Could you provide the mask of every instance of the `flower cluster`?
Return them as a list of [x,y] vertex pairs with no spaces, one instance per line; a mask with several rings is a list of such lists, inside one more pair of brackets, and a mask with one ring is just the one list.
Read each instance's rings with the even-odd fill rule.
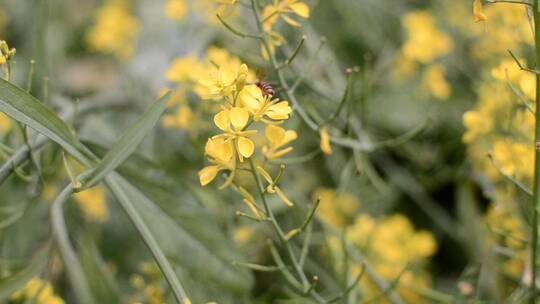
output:
[[81,209],[87,218],[93,221],[101,223],[106,221],[108,217],[108,210],[106,202],[106,192],[104,186],[100,185],[97,186],[78,193],[74,194],[74,197],[78,203]]
[[23,289],[16,292],[11,296],[12,301],[30,302],[38,304],[65,304],[64,300],[58,296],[54,292],[53,287],[50,282],[46,282],[38,277],[34,277],[29,281]]
[[158,304],[165,303],[166,297],[166,293],[158,266],[152,262],[144,262],[139,265],[139,273],[131,275],[130,282],[131,287],[135,289],[135,293],[131,297],[130,302],[135,303],[141,303]]
[[[200,59],[193,55],[176,58],[171,64],[165,75],[166,80],[172,84],[174,91],[170,98],[169,105],[171,112],[163,117],[162,121],[162,125],[167,128],[186,129],[195,131],[208,127],[198,115],[210,111],[215,111],[215,104],[206,102],[210,100],[219,100],[220,95],[210,91],[216,88],[211,85],[213,73],[216,73],[216,66],[220,66],[222,71],[234,71],[239,69],[242,64],[238,58],[229,54],[227,50],[214,47],[210,47],[206,52],[204,57]],[[255,82],[255,75],[249,71],[246,77],[246,82]],[[189,96],[194,94],[198,102],[189,103]],[[224,81],[231,81],[227,77],[235,77],[235,75],[221,75]]]
[[[490,191],[486,192],[492,202],[485,219],[493,240],[493,244],[511,252],[509,256],[501,257],[501,272],[514,279],[519,279],[523,273],[528,255],[524,240],[526,236],[519,210],[520,199],[514,186],[508,183],[504,175],[517,180],[527,186],[532,184],[534,156],[534,120],[535,75],[526,71],[522,71],[515,60],[506,51],[510,49],[517,54],[522,54],[532,48],[531,29],[520,5],[504,4],[490,5],[482,8],[479,1],[474,2],[473,21],[487,21],[491,30],[485,31],[483,26],[479,25],[466,29],[462,29],[464,33],[475,40],[471,53],[483,69],[476,85],[477,101],[473,109],[463,114],[463,121],[466,131],[463,136],[463,142],[467,144],[468,155],[477,174],[489,181]],[[516,56],[516,60],[524,65],[528,64],[523,58]]]
[[[256,216],[260,216],[252,196],[241,186],[234,182],[237,170],[246,169],[248,159],[252,170],[255,166],[257,172],[268,184],[267,193],[276,194],[286,205],[293,205],[277,185],[278,178],[274,179],[263,166],[263,161],[254,161],[258,147],[264,161],[275,161],[292,151],[292,147],[287,146],[297,137],[296,131],[283,129],[280,125],[290,118],[292,110],[288,103],[264,91],[255,83],[249,81],[250,73],[247,65],[243,64],[214,65],[207,75],[200,80],[205,98],[220,102],[219,112],[214,115],[213,121],[220,133],[208,139],[205,148],[205,153],[210,164],[198,172],[201,185],[205,186],[214,180],[219,173],[223,172],[227,177],[225,182],[220,188],[224,188],[233,184]],[[255,139],[261,128],[264,128],[264,143],[256,146]]]
[[[436,251],[437,245],[433,236],[428,231],[416,231],[407,217],[397,214],[384,217],[377,219],[365,213],[358,213],[361,206],[355,196],[347,193],[337,193],[334,189],[324,188],[316,191],[313,195],[320,199],[319,216],[320,220],[334,228],[345,232],[345,238],[348,244],[357,248],[363,255],[367,262],[372,267],[380,277],[388,281],[399,280],[396,290],[408,303],[422,303],[422,297],[410,290],[407,286],[430,287],[430,279],[425,267],[429,259]],[[381,292],[377,287],[368,277],[364,276],[358,285],[366,299],[373,298]],[[328,240],[333,255],[343,255],[342,239],[329,235]],[[351,270],[356,276],[361,269],[360,265],[352,265]],[[336,270],[343,266],[338,264]],[[337,261],[344,260],[338,257]]]
[[[262,19],[264,31],[268,34],[269,42],[270,52],[275,52],[276,48],[282,45],[285,41],[285,39],[276,29],[279,20],[282,20],[288,24],[295,27],[300,27],[301,25],[295,18],[297,17],[305,19],[309,18],[310,14],[310,8],[304,3],[297,0],[274,0],[273,2],[265,7],[262,12]],[[268,58],[267,50],[263,48],[262,53],[264,58]]]
[[[211,25],[217,25],[218,23],[215,15],[216,13],[223,17],[228,17],[234,14],[234,6],[238,0],[199,0],[192,2],[193,6],[192,8],[195,15],[202,17],[205,22]],[[174,21],[180,21],[184,20],[189,10],[188,4],[186,0],[167,0],[165,8],[165,13],[168,18]]]
[[98,11],[95,18],[95,23],[86,36],[87,43],[91,49],[100,52],[111,54],[121,60],[127,60],[132,57],[134,44],[139,31],[139,21],[130,13],[129,0],[107,0],[103,6]]
[[406,32],[406,39],[402,47],[397,63],[396,76],[403,78],[411,77],[421,64],[424,68],[422,79],[422,85],[423,89],[437,99],[446,99],[450,97],[451,92],[451,88],[446,78],[446,68],[438,61],[451,52],[453,48],[453,41],[449,35],[438,28],[434,18],[426,11],[420,10],[409,12],[402,18],[402,24]]

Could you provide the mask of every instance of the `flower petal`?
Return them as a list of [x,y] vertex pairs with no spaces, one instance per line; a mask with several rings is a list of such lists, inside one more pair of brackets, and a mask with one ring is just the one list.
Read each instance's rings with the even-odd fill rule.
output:
[[246,126],[249,119],[249,113],[247,109],[246,108],[234,107],[229,110],[229,115],[230,121],[236,130],[241,130]]
[[309,5],[308,7],[305,3],[299,2],[298,2],[290,5],[289,6],[290,9],[293,10],[294,13],[303,18],[309,18],[310,14],[310,12]]
[[283,140],[285,136],[286,132],[283,128],[273,125],[267,125],[266,129],[265,130],[265,135],[269,142],[272,147],[278,146]]
[[241,104],[254,110],[258,110],[260,107],[260,103],[263,99],[262,92],[260,88],[255,85],[249,85],[244,87],[239,96],[239,97]]
[[242,137],[238,137],[238,142],[237,144],[239,153],[244,157],[248,158],[252,156],[254,152],[255,146],[253,142],[249,139],[241,136]]
[[229,110],[224,110],[217,113],[214,117],[214,122],[219,129],[226,132],[230,130],[230,119]]
[[200,183],[203,186],[205,186],[211,182],[216,176],[219,171],[218,166],[207,166],[198,172]]

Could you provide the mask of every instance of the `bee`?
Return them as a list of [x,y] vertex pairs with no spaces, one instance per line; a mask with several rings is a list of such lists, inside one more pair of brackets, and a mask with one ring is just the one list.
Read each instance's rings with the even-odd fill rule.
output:
[[[276,94],[275,90],[271,84],[262,80],[258,80],[255,84],[255,85],[260,88],[264,97],[272,97]],[[257,73],[257,78],[260,79],[264,79],[266,74],[266,71],[258,68]]]
[[256,86],[260,88],[262,92],[264,97],[272,97],[275,95],[275,91],[273,87],[269,83],[262,81],[258,81],[254,84],[256,84]]

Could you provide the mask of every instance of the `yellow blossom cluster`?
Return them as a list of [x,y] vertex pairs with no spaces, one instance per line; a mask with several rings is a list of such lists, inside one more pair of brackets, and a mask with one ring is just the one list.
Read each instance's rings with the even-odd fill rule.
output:
[[443,100],[449,98],[451,94],[451,87],[446,78],[446,71],[444,66],[437,62],[453,50],[453,40],[449,35],[438,28],[434,18],[427,11],[421,10],[417,10],[408,13],[403,17],[402,22],[406,37],[400,53],[397,59],[395,73],[398,78],[406,78],[412,76],[421,64],[425,66],[422,78],[422,85],[423,89],[434,97]]
[[[231,185],[244,197],[244,201],[256,217],[263,217],[251,194],[235,180],[236,173],[240,170],[250,170],[259,175],[267,184],[265,191],[269,194],[274,194],[282,200],[287,206],[292,206],[292,202],[288,199],[278,185],[280,174],[275,178],[264,168],[264,161],[275,161],[289,153],[294,149],[288,145],[298,137],[294,130],[287,130],[280,126],[293,114],[288,101],[281,100],[261,88],[260,82],[253,82],[253,75],[247,66],[221,50],[214,49],[209,51],[208,58],[212,63],[200,65],[192,58],[177,60],[167,75],[169,80],[186,81],[194,83],[194,90],[202,99],[209,100],[218,105],[213,120],[215,128],[220,133],[209,138],[205,146],[205,154],[210,164],[198,172],[199,179],[202,186],[206,186],[214,180],[222,172],[227,177],[221,188],[227,187]],[[186,64],[194,67],[191,71],[198,70],[197,77],[180,68]],[[255,144],[254,138],[261,130],[265,138]]]
[[[430,257],[434,255],[437,249],[436,241],[429,231],[416,231],[409,219],[403,215],[397,214],[384,217],[378,219],[364,213],[358,213],[361,205],[353,195],[345,193],[339,195],[334,189],[324,188],[316,191],[313,195],[320,199],[320,204],[318,216],[322,221],[332,227],[345,232],[345,241],[361,252],[369,265],[376,271],[377,275],[390,282],[398,279],[397,292],[409,303],[422,303],[422,297],[410,290],[409,286],[430,287],[430,277],[425,267]],[[374,283],[365,275],[359,283],[359,285],[366,300],[377,296],[381,292]],[[328,241],[333,254],[343,254],[342,242],[339,238],[331,236]],[[356,276],[361,269],[361,265],[352,265],[351,270]],[[341,265],[336,265],[340,270]]]
[[34,277],[29,281],[23,289],[16,292],[10,298],[15,301],[30,302],[38,304],[65,304],[64,300],[58,296],[54,292],[53,287],[50,282],[46,282],[38,277]]
[[130,284],[135,290],[135,294],[131,296],[130,303],[137,303],[160,304],[165,303],[166,296],[164,288],[161,286],[162,282],[160,279],[160,271],[157,265],[151,262],[144,262],[139,267],[139,273],[133,274],[130,278]]
[[[197,102],[193,108],[188,102],[188,95],[193,92],[198,98],[204,101],[211,100],[219,100],[220,96],[215,92],[211,92],[208,85],[212,80],[216,73],[221,73],[224,71],[235,71],[239,69],[242,64],[239,58],[229,54],[227,50],[210,46],[207,50],[204,57],[200,59],[193,55],[176,58],[171,64],[165,75],[165,79],[173,85],[174,91],[170,98],[169,103],[170,113],[165,115],[162,120],[162,125],[167,128],[171,128],[195,130],[205,127],[204,122],[199,119],[198,114],[213,109],[215,105],[211,103]],[[248,72],[246,82],[254,82],[255,78],[254,73]],[[224,81],[231,81],[228,77],[233,77],[236,75],[224,75],[220,74],[219,76]],[[215,68],[217,66],[221,67],[222,72]]]
[[[214,25],[218,24],[217,14],[224,18],[229,17],[234,14],[234,6],[238,0],[199,0],[192,2],[193,6],[193,13],[200,16],[209,24]],[[170,19],[174,21],[180,21],[184,20],[189,10],[189,6],[187,0],[167,0],[165,8],[165,15]]]
[[[519,5],[505,4],[499,3],[482,7],[479,1],[474,1],[472,19],[469,12],[468,18],[478,21],[486,21],[485,25],[461,26],[462,33],[475,40],[470,53],[477,61],[477,66],[482,67],[481,76],[476,83],[477,101],[474,107],[463,115],[463,123],[465,127],[463,142],[467,144],[468,154],[475,171],[486,177],[494,187],[490,192],[491,205],[485,219],[495,244],[512,251],[511,257],[502,257],[502,271],[514,279],[520,278],[526,265],[527,249],[523,241],[526,236],[519,210],[519,199],[515,186],[509,183],[503,175],[513,178],[527,186],[532,184],[534,156],[534,100],[536,93],[534,74],[520,69],[516,60],[527,66],[526,60],[517,55],[515,59],[509,55],[508,48],[516,54],[522,54],[532,46],[531,30],[523,7]],[[458,17],[452,16],[448,19],[457,25]],[[461,11],[456,7],[456,15],[462,15]],[[486,32],[485,26],[490,27]]]
[[107,0],[97,11],[94,24],[86,35],[86,42],[92,50],[113,55],[121,60],[128,60],[132,57],[134,49],[134,44],[138,34],[140,26],[138,20],[134,17],[130,11],[130,4],[129,0]]
[[78,202],[79,206],[87,218],[93,221],[98,222],[105,222],[108,217],[108,210],[106,200],[106,192],[104,187],[100,185],[91,188],[74,194],[74,199]]
[[[304,3],[297,0],[272,0],[274,1],[263,8],[262,15],[262,19],[264,31],[268,34],[270,52],[274,53],[276,49],[284,43],[285,39],[276,29],[279,19],[290,25],[295,27],[299,27],[302,25],[294,18],[300,18],[307,19],[310,15],[310,8]],[[269,55],[266,49],[262,48],[262,56],[267,59]]]

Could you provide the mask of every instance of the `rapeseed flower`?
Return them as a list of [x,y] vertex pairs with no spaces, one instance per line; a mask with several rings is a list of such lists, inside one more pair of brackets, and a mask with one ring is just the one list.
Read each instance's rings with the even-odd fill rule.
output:
[[231,141],[227,141],[223,138],[209,138],[205,147],[205,153],[208,157],[209,160],[212,165],[206,167],[199,171],[199,179],[202,186],[206,185],[213,181],[218,173],[223,170],[230,171],[231,181],[234,174],[235,167],[234,148]]
[[92,50],[105,53],[111,54],[121,60],[129,60],[132,56],[134,43],[139,31],[139,22],[129,11],[127,1],[115,0],[108,0],[97,12],[94,25],[86,35],[86,41]]
[[248,158],[253,155],[255,148],[255,144],[248,137],[258,131],[254,130],[244,130],[248,123],[250,118],[249,110],[239,107],[232,107],[234,108],[223,110],[214,116],[214,121],[217,127],[226,133],[214,136],[214,138],[225,138],[227,142],[228,140],[234,141],[236,151],[237,151],[240,162],[243,162],[243,158]]
[[323,153],[327,155],[333,154],[332,153],[332,149],[330,143],[330,137],[328,131],[326,127],[323,127],[319,129],[320,141],[320,148]]
[[85,216],[90,219],[97,222],[105,222],[108,217],[108,210],[106,202],[106,192],[103,186],[98,185],[92,188],[74,194],[73,196],[78,203]]
[[278,126],[272,125],[267,125],[265,131],[265,136],[269,144],[262,147],[262,151],[265,157],[270,160],[275,160],[284,156],[292,151],[294,147],[284,147],[297,138],[297,133],[293,130],[286,130]]
[[183,20],[187,13],[188,9],[187,3],[183,0],[168,0],[165,9],[166,16],[170,19],[175,21],[179,21]]
[[[248,109],[252,115],[254,121],[262,121],[266,123],[272,123],[288,119],[290,114],[292,113],[292,109],[287,101],[280,101],[272,96],[268,95],[265,96],[260,88],[255,85],[249,85],[242,90],[239,97],[242,105]],[[270,118],[271,120],[265,119]]]

